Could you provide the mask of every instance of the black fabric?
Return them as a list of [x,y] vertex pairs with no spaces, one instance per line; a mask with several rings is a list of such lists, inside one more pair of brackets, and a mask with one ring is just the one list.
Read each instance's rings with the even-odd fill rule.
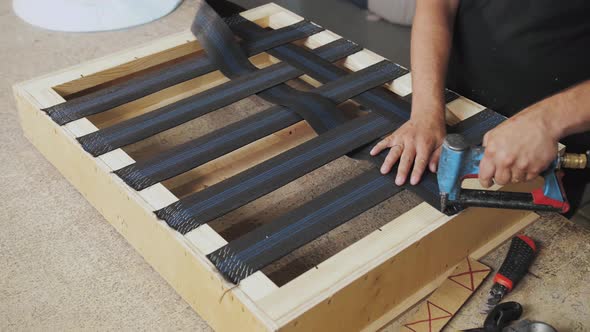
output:
[[[96,156],[139,140],[190,120],[254,93],[278,105],[253,116],[120,170],[116,173],[133,187],[138,190],[191,169],[303,119],[309,122],[319,136],[245,171],[198,192],[191,194],[155,213],[172,227],[183,234],[262,196],[339,157],[354,151],[354,156],[374,163],[377,167],[345,183],[279,218],[235,240],[208,256],[227,278],[236,283],[264,266],[405,189],[410,189],[434,206],[439,204],[436,176],[428,171],[418,186],[394,186],[393,176],[382,176],[378,170],[386,155],[386,150],[376,157],[369,157],[370,143],[398,127],[409,118],[411,97],[403,99],[379,85],[407,73],[405,69],[385,61],[351,74],[331,62],[358,51],[358,46],[342,39],[312,51],[285,42],[317,28],[304,23],[283,31],[283,35],[274,34],[238,16],[228,17],[224,22],[207,6],[201,5],[193,30],[207,53],[205,66],[209,71],[217,68],[232,80],[197,95],[80,138],[83,147]],[[485,132],[505,119],[491,111],[487,110],[449,129],[463,134],[472,142],[479,142]],[[283,61],[260,71],[248,61],[247,55],[263,47],[271,48],[267,52]],[[280,83],[305,73],[325,84],[309,92],[298,91]],[[337,109],[337,104],[351,97],[369,110],[369,114],[350,120]],[[456,99],[458,95],[447,89],[445,96],[446,103]],[[237,43],[233,33],[243,39],[242,46]]]
[[232,282],[237,283],[269,263],[276,260],[347,221],[399,192],[404,188],[393,185],[392,180],[388,177],[381,175],[377,169],[373,169],[325,193],[270,223],[264,225],[212,253],[207,256],[216,266],[222,274]]
[[245,10],[245,8],[238,5],[230,1],[224,0],[205,0],[208,5],[219,15],[224,18],[241,12]]
[[[379,129],[374,131],[372,136],[364,132],[366,126],[357,119],[329,131],[319,137],[253,168],[206,189],[188,196],[169,206],[157,211],[157,215],[181,233],[185,233],[200,225],[220,216],[253,200],[344,154],[365,146],[364,155],[368,154],[368,143],[396,128],[409,118],[410,106],[409,102],[383,88],[373,88],[358,95],[354,99],[369,108],[376,111],[365,117],[377,122]],[[272,55],[298,68],[321,82],[328,82],[348,74],[345,70],[333,65],[307,50],[291,44],[285,44],[268,51]],[[439,194],[435,176],[427,172],[420,184],[410,188],[435,207],[439,205]],[[265,30],[250,22],[242,22],[239,29],[234,29],[234,33],[246,40],[254,39]],[[210,54],[221,54],[223,50],[214,48],[231,41],[225,28],[224,37],[207,36],[211,41],[204,43],[213,49]],[[233,59],[230,63],[223,65],[226,71],[248,71],[240,67],[241,60]],[[341,130],[345,130],[354,133],[362,133],[364,139],[351,142],[345,147],[341,142],[348,142],[352,134]],[[382,163],[384,154],[376,158],[364,157],[377,165]],[[210,21],[204,20],[201,24],[202,31],[212,26]],[[316,154],[319,148],[327,155],[318,159]],[[212,42],[220,37],[224,41]],[[331,143],[333,135],[338,138]],[[251,179],[264,179],[259,181]]]
[[184,198],[160,210],[156,211],[156,215],[167,222],[169,226],[184,234],[199,226],[250,202],[345,154],[350,151],[366,144],[389,131],[391,124],[385,118],[373,113],[350,121],[277,156],[234,176]]
[[[298,68],[322,83],[325,83],[343,76],[348,75],[347,71],[328,62],[314,54],[309,50],[290,44],[285,44],[268,51],[268,53]],[[353,99],[364,106],[377,112],[386,117],[395,123],[402,122],[409,119],[410,109],[410,105],[408,101],[394,94],[382,87],[371,89],[360,94]],[[246,22],[241,24],[239,29],[232,29],[234,33],[245,40],[250,40],[258,38],[265,30],[252,22]]]
[[[262,112],[215,131],[139,162],[130,165],[121,169],[115,173],[136,190],[141,190],[156,183],[180,174],[257,140],[302,120],[301,116],[295,112],[283,107],[276,106]],[[313,92],[338,104],[366,90],[392,80],[406,73],[399,66],[385,61],[376,64],[321,86]]]
[[[146,72],[128,80],[98,90],[53,106],[43,110],[56,122],[61,125],[94,114],[100,113],[151,94],[166,88],[205,74],[214,71],[216,68],[211,59],[204,55],[200,55],[180,60],[173,65]],[[250,43],[240,43],[245,52],[249,57],[281,44],[291,42],[314,34],[324,29],[308,21],[302,21],[292,25],[272,31],[265,31],[259,39]]]
[[506,116],[510,116],[537,101],[579,82],[590,78],[590,1],[584,0],[556,1],[552,0],[481,0],[477,1],[461,1],[456,18],[452,53],[448,75],[449,87],[457,92]]
[[483,134],[492,129],[505,120],[507,118],[489,109],[485,109],[474,115],[452,126],[448,130],[449,133],[457,133],[461,134],[469,145],[482,145]]
[[[232,282],[237,283],[256,271],[345,222],[405,189],[411,189],[432,205],[438,205],[438,190],[437,180],[435,174],[427,172],[418,186],[405,185],[401,186],[395,185],[393,175],[382,176],[377,167],[339,186],[294,210],[289,212],[270,223],[262,226],[232,241],[208,256],[224,276]],[[449,128],[449,132],[461,133],[470,144],[479,144],[487,131],[503,121],[506,118],[490,110],[485,110]],[[384,161],[387,151],[375,157],[368,157],[369,146],[358,154],[372,160],[378,165]],[[391,173],[396,174],[397,163]]]
[[[511,116],[534,103],[560,91],[590,78],[590,1],[584,0],[559,1],[547,0],[493,0],[481,1],[461,1],[456,18],[452,52],[448,74],[448,86],[463,95],[493,109],[506,116]],[[581,203],[585,189],[590,183],[588,172],[567,170],[564,179],[564,187],[571,205],[570,217]],[[590,145],[590,133],[586,132],[568,137],[562,140],[570,152],[585,152]]]
[[[199,9],[191,28],[192,31],[208,54],[227,77],[234,78],[240,77],[248,73],[256,72],[257,68],[252,65],[239,46],[230,28],[241,30],[249,24],[255,24],[238,15],[227,19],[233,23],[228,26],[211,7],[202,5]],[[296,112],[304,118],[317,133],[321,133],[338,126],[348,120],[345,114],[339,111],[333,102],[316,94],[299,91],[284,84],[282,84],[258,93],[259,96],[273,103],[288,107]],[[261,34],[266,30],[262,29]]]
[[258,92],[299,76],[302,73],[285,63],[278,63],[263,69],[254,71],[245,75],[236,78],[207,90],[158,109],[124,121],[78,138],[79,142],[85,150],[94,156],[98,156],[118,148],[138,141],[191,120],[240,100]]
[[[79,138],[79,140],[86,151],[96,156],[106,153],[115,149],[135,142],[205,114],[249,95],[245,88],[250,88],[252,93],[264,89],[263,83],[270,87],[275,82],[269,82],[268,78],[260,76],[267,72],[271,72],[280,68],[284,75],[282,81],[299,76],[301,72],[285,63],[279,63],[260,71],[253,72],[246,76],[236,79],[193,96],[163,107],[159,109],[125,121]],[[336,61],[359,50],[357,45],[344,40],[338,40],[314,50],[315,54],[329,61]],[[254,77],[261,81],[249,82]],[[253,87],[254,82],[258,84],[257,88]],[[276,76],[276,72],[270,76]],[[248,83],[242,85],[242,81]]]

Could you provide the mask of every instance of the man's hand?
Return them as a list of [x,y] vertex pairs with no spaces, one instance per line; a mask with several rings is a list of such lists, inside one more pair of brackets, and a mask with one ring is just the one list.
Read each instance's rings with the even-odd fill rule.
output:
[[[445,126],[444,117],[439,115],[445,113],[441,111],[439,112],[430,112],[424,116],[414,116],[389,136],[381,141],[371,150],[370,154],[374,156],[378,154],[385,149],[390,148],[389,152],[381,168],[381,173],[386,174],[390,172],[393,166],[399,159],[399,164],[397,174],[395,181],[396,185],[403,185],[413,164],[414,166],[411,176],[410,182],[413,186],[418,183],[425,170],[427,164],[432,172],[436,172],[437,167],[440,154],[440,148],[445,136]],[[423,112],[414,112],[411,114],[426,114]]]
[[529,181],[537,177],[556,158],[559,136],[554,131],[547,117],[548,112],[543,112],[542,105],[533,105],[490,131],[484,136],[483,143],[485,147],[485,152],[480,164],[479,180],[482,186],[486,188],[491,186],[494,182],[500,185]]
[[428,164],[431,171],[436,171],[442,143],[445,135],[445,117],[444,86],[451,44],[452,31],[459,0],[422,0],[416,2],[416,10],[412,27],[411,53],[412,81],[412,104],[411,119],[400,127],[392,134],[376,145],[371,152],[373,156],[388,148],[389,152],[381,168],[383,174],[389,173],[395,163],[400,162],[395,182],[398,186],[404,184],[413,164],[414,166],[410,181],[413,186],[418,183]]

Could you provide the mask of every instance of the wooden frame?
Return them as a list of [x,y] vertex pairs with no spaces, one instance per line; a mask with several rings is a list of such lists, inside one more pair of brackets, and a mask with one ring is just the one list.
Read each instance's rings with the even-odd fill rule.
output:
[[[469,209],[453,217],[445,216],[427,204],[422,203],[384,226],[281,287],[276,285],[259,270],[236,286],[225,281],[205,255],[224,245],[226,241],[209,226],[203,225],[184,236],[168,227],[166,223],[156,218],[153,212],[179,199],[161,182],[138,193],[111,172],[134,162],[124,150],[119,149],[95,158],[82,149],[75,138],[96,130],[114,119],[98,116],[78,120],[63,126],[56,125],[41,109],[63,102],[64,97],[200,50],[200,46],[188,31],[153,41],[149,44],[15,85],[14,89],[24,134],[35,146],[136,249],[214,329],[227,331],[246,330],[375,330],[405,311],[433,290],[457,264],[467,256],[479,258],[537,219],[535,213],[518,211]],[[206,175],[192,185],[196,188],[214,183],[284,151],[316,135],[302,122],[249,145],[200,167],[199,172]],[[162,103],[167,103],[224,82],[224,76],[215,72],[169,88],[120,107],[109,116],[122,118],[152,110]],[[273,3],[241,13],[245,17],[263,26],[278,28],[297,22],[302,18]],[[480,105],[461,97],[448,104],[448,121],[453,122],[467,118],[483,109]],[[354,72],[384,59],[366,49],[347,58],[342,64]],[[411,75],[407,74],[386,85],[391,91],[403,96],[411,92]],[[325,30],[306,39],[306,46],[315,48],[339,37],[335,34]],[[251,58],[257,66],[262,67],[278,61],[265,53]],[[312,78],[302,77],[312,83]]]

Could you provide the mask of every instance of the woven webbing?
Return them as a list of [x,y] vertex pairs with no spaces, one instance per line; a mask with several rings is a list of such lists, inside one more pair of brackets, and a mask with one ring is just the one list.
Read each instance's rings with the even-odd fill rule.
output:
[[[56,122],[61,125],[94,114],[100,113],[180,83],[216,70],[216,67],[209,57],[202,55],[182,59],[173,65],[146,72],[128,80],[67,101],[43,110]],[[252,43],[244,42],[241,45],[248,56],[255,55],[281,44],[304,38],[324,29],[308,21],[302,21],[295,24],[276,30],[263,32],[263,36]]]
[[[303,120],[310,124],[318,136],[294,148],[198,192],[191,194],[155,212],[171,227],[184,234],[256,199],[344,155],[371,161],[376,167],[287,213],[271,223],[262,226],[244,235],[209,255],[210,259],[229,280],[236,283],[261,268],[405,189],[411,190],[436,207],[439,203],[438,188],[435,175],[427,171],[418,185],[395,187],[392,176],[382,176],[376,168],[383,162],[387,151],[371,158],[368,153],[373,142],[402,125],[409,118],[412,95],[401,97],[384,88],[382,84],[408,73],[405,69],[386,60],[352,73],[333,63],[360,50],[357,44],[341,39],[313,50],[290,43],[323,30],[314,24],[304,21],[276,30],[265,29],[239,16],[222,19],[205,2],[201,2],[192,29],[205,53],[184,58],[171,65],[144,72],[124,82],[117,83],[45,110],[57,123],[62,124],[111,109],[168,87],[219,69],[229,80],[210,89],[155,110],[102,129],[78,139],[85,150],[96,156],[139,141],[255,94],[276,105],[259,113],[118,170],[116,174],[137,191],[192,169]],[[447,130],[461,133],[472,143],[479,143],[485,132],[505,119],[488,109]],[[324,84],[309,91],[300,91],[283,83],[305,74]],[[351,98],[370,112],[352,119],[338,108],[338,104]],[[263,51],[282,61],[259,70],[247,58]],[[446,89],[444,99],[448,103],[460,97],[455,93]]]
[[[284,107],[275,106],[262,112],[193,140],[169,150],[128,166],[116,172],[124,181],[135,189],[140,190],[156,183],[172,177],[194,168],[243,146],[302,120],[301,116],[296,112]],[[321,86],[312,93],[331,100],[334,104],[338,104],[362,92],[368,88],[377,86],[394,79],[405,72],[398,66],[386,61],[384,61]]]

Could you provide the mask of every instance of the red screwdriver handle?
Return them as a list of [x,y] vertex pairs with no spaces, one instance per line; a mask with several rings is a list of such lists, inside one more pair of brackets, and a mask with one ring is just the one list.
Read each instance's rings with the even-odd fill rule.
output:
[[510,292],[517,283],[525,276],[535,257],[537,249],[534,241],[530,238],[524,235],[520,235],[513,238],[507,255],[500,269],[494,278],[494,282],[502,285],[507,288],[507,292]]

